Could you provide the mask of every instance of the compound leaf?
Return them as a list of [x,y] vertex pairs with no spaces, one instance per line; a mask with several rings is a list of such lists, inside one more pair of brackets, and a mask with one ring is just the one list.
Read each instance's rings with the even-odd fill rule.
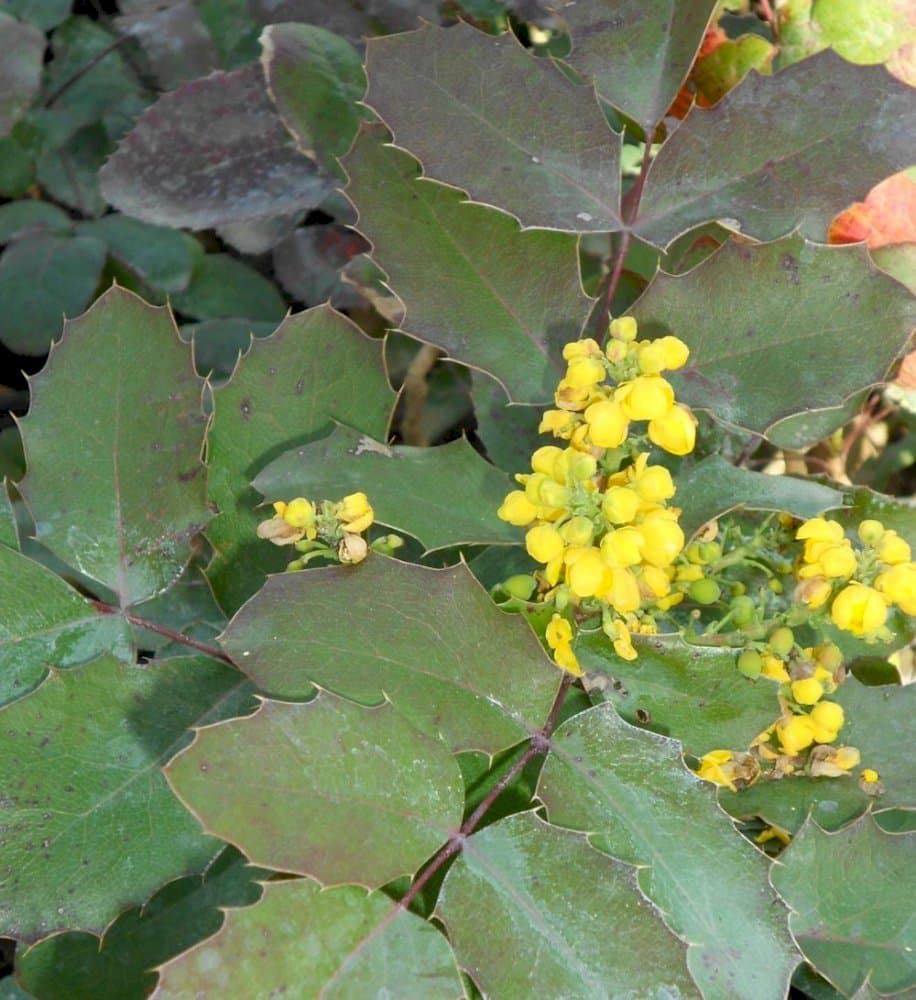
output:
[[[693,270],[675,277],[661,272],[632,310],[645,334],[675,333],[692,348],[689,367],[671,376],[680,398],[730,424],[761,432],[785,417],[830,405],[866,386],[882,382],[916,322],[916,304],[904,288],[872,265],[862,245],[827,247],[808,242],[797,235],[759,246],[730,242]],[[862,330],[870,330],[868,350],[863,350]],[[733,297],[735,288],[743,289],[739,304]]]
[[198,732],[195,743],[165,770],[174,789],[210,832],[237,843],[256,864],[315,877],[324,884],[359,883],[374,888],[419,868],[461,824],[464,791],[457,763],[445,744],[414,729],[390,704],[368,709],[324,692],[304,705],[265,700],[257,714]]
[[561,346],[576,337],[592,306],[579,283],[575,236],[552,232],[519,232],[515,223],[506,216],[483,207],[467,204],[459,193],[435,182],[417,179],[417,164],[408,154],[385,144],[385,131],[379,126],[364,126],[343,164],[350,178],[347,193],[359,210],[359,228],[373,244],[373,259],[386,271],[391,287],[406,305],[403,331],[443,348],[455,359],[490,372],[504,384],[512,401],[543,402],[550,400],[562,367]]
[[315,165],[298,150],[267,95],[259,66],[253,65],[231,72],[218,72],[183,85],[161,97],[139,119],[100,172],[103,196],[127,215],[158,225],[198,229],[293,212],[317,206],[334,187],[333,181],[317,172]]
[[255,479],[254,486],[268,499],[299,496],[328,497],[367,490],[378,522],[416,537],[428,550],[463,544],[517,544],[518,532],[497,518],[495,513],[511,486],[505,475],[481,458],[464,437],[435,448],[388,446],[349,428],[338,426],[330,436],[287,452],[270,463]]
[[728,225],[757,240],[773,240],[798,227],[804,236],[824,241],[831,219],[885,177],[911,165],[913,148],[909,138],[916,126],[916,92],[888,75],[882,67],[856,67],[828,51],[804,60],[770,77],[752,72],[712,109],[694,109],[658,153],[648,176],[635,229],[642,238],[664,249],[684,231],[711,220],[728,220]]
[[436,1000],[453,1000],[466,996],[458,968],[446,938],[432,924],[403,909],[390,919],[394,903],[386,896],[349,885],[325,890],[309,879],[266,884],[262,901],[250,908],[229,910],[221,932],[160,968],[160,984],[152,1000],[182,1000],[190,996],[279,996],[286,993],[340,1000],[352,997],[404,996]]
[[835,833],[825,832],[810,818],[771,871],[774,886],[793,911],[789,924],[806,958],[846,996],[852,996],[866,980],[877,993],[900,995],[916,987],[916,927],[912,918],[916,881],[912,862],[916,848],[916,833],[888,834],[881,830],[869,815]]
[[[232,620],[221,641],[225,649],[267,695],[282,698],[308,697],[312,684],[365,704],[378,704],[387,699],[420,730],[443,737],[453,750],[481,749],[492,754],[525,738],[546,720],[560,678],[524,619],[501,613],[464,564],[436,571],[373,554],[359,566],[318,569],[272,577]],[[422,609],[436,609],[433,615],[422,615]]]
[[787,926],[787,915],[768,886],[766,858],[735,832],[730,820],[715,806],[715,792],[684,768],[677,742],[632,727],[619,718],[611,706],[605,704],[582,713],[564,723],[552,737],[552,749],[541,775],[537,795],[546,805],[551,823],[589,833],[594,845],[622,861],[639,866],[638,880],[640,888],[661,911],[668,926],[688,942],[687,965],[705,998],[758,1000],[762,997],[784,997],[797,957]]
[[186,729],[241,709],[251,687],[231,667],[203,657],[173,659],[145,667],[129,667],[108,656],[78,669],[53,673],[33,694],[6,707],[0,715],[0,773],[4,774],[0,809],[5,827],[5,864],[0,870],[0,926],[4,934],[30,943],[62,930],[85,930],[99,935],[124,908],[142,903],[160,885],[179,876],[201,871],[221,849],[218,841],[202,835],[196,821],[172,795],[159,767],[187,742]]
[[589,999],[614,996],[701,997],[686,967],[686,946],[666,928],[658,911],[646,902],[639,889],[634,868],[594,851],[585,837],[551,826],[529,812],[508,817],[470,837],[443,885],[436,913],[445,924],[457,956],[486,996],[522,997],[536,981],[540,996]]
[[[190,555],[190,540],[211,517],[206,505],[205,467],[200,458],[206,422],[201,406],[202,381],[194,373],[188,347],[180,341],[169,311],[153,307],[116,286],[103,295],[84,316],[66,324],[64,335],[41,372],[31,380],[31,408],[21,425],[28,471],[19,488],[35,520],[37,538],[61,559],[115,591],[123,608],[166,589],[180,574]],[[89,381],[85,374],[89,365],[94,375]]]
[[260,587],[267,573],[282,570],[289,559],[288,553],[256,538],[258,494],[248,484],[273,457],[329,431],[335,419],[383,439],[394,397],[384,375],[381,343],[369,339],[348,319],[325,304],[286,319],[272,336],[255,340],[228,384],[214,392],[213,422],[208,435],[210,470],[209,496],[220,512],[206,531],[217,552],[207,575],[225,611],[233,612]]
[[[468,192],[472,199],[508,211],[525,226],[577,232],[612,231],[620,229],[620,136],[610,130],[591,89],[570,82],[550,60],[532,57],[510,33],[492,37],[462,23],[446,29],[428,26],[417,31],[370,40],[367,58],[369,89],[366,101],[392,129],[396,142],[419,158],[427,175]],[[532,95],[537,95],[538,106],[551,109],[547,114],[532,106]],[[405,103],[405,90],[413,96]]]
[[579,0],[575,3],[553,3],[568,26],[573,51],[564,59],[581,75],[592,82],[600,97],[639,123],[648,133],[664,117],[688,74],[710,18],[717,5],[714,0],[702,0],[685,5],[672,0]]

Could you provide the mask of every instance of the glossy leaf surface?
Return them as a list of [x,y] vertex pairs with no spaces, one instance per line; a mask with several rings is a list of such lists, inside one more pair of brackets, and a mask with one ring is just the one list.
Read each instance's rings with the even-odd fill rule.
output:
[[[619,187],[620,137],[612,133],[590,89],[571,83],[550,61],[530,56],[511,33],[493,37],[461,23],[448,29],[426,27],[418,31],[370,41],[367,59],[369,90],[366,100],[394,132],[395,142],[420,159],[425,175],[467,191],[474,201],[499,207],[529,226],[577,232],[612,231],[620,228]],[[531,105],[532,94],[551,114],[539,114]],[[411,102],[404,102],[405,88],[412,94]]]
[[7,707],[0,715],[6,865],[0,872],[0,927],[4,934],[32,942],[60,930],[84,930],[99,934],[124,908],[141,903],[164,882],[203,869],[220,850],[219,842],[200,833],[198,823],[173,796],[158,768],[188,741],[186,729],[244,708],[248,686],[237,672],[217,662],[200,657],[171,660],[149,668],[130,667],[106,657],[79,669],[53,673],[35,693]]
[[254,864],[315,877],[323,884],[358,883],[374,888],[415,870],[443,844],[462,821],[463,788],[457,764],[445,744],[417,732],[390,704],[367,709],[324,692],[305,705],[265,701],[255,715],[201,731],[192,746],[166,768],[171,785],[211,833],[239,844]]
[[[387,699],[420,730],[441,736],[453,750],[480,749],[491,753],[516,743],[546,720],[560,676],[523,619],[500,612],[464,565],[435,571],[373,554],[359,566],[312,570],[272,577],[236,616],[221,639],[225,649],[267,695],[283,698],[300,698],[309,694],[311,684],[365,704],[378,704]],[[431,605],[438,610],[434,617],[417,619],[415,609]]]
[[518,531],[496,517],[496,511],[512,485],[508,478],[479,456],[464,438],[433,448],[417,448],[399,445],[389,446],[340,425],[327,437],[285,453],[266,466],[253,483],[267,499],[300,496],[319,498],[341,496],[359,490],[368,490],[377,522],[416,537],[428,550],[461,544],[518,543]]
[[[750,246],[732,242],[683,276],[659,275],[633,309],[642,333],[652,337],[673,332],[692,349],[688,367],[673,374],[670,380],[685,403],[709,410],[722,421],[760,432],[784,417],[829,405],[861,388],[881,382],[906,341],[916,319],[916,305],[903,288],[871,265],[862,246],[823,247],[794,236],[768,244]],[[738,310],[729,295],[737,287],[744,289]],[[869,351],[862,350],[862,329],[870,329]]]
[[[211,517],[205,502],[205,468],[200,458],[206,421],[201,408],[202,381],[194,374],[188,348],[180,340],[168,310],[151,307],[121,288],[113,288],[94,304],[90,312],[66,325],[64,337],[40,374],[33,378],[31,408],[21,427],[29,472],[19,487],[35,521],[37,538],[66,562],[115,591],[124,607],[161,592],[180,574],[190,555],[190,539]],[[83,366],[91,361],[95,375],[90,383],[84,378]],[[82,424],[73,421],[74,409],[82,414]]]
[[430,1000],[454,1000],[465,996],[460,974],[446,938],[429,923],[403,909],[390,919],[393,904],[387,896],[348,885],[322,891],[317,882],[297,880],[267,885],[262,901],[254,907],[229,911],[220,933],[164,965],[153,1000],[185,1000],[187,996],[228,995],[234,992],[247,996],[299,994],[336,1000],[374,996],[415,996]]
[[662,912],[669,926],[689,942],[687,961],[690,972],[707,999],[782,997],[798,959],[787,928],[787,915],[767,885],[767,864],[763,856],[737,835],[729,819],[715,808],[713,788],[694,777],[683,765],[676,742],[633,728],[621,720],[610,706],[599,706],[569,720],[554,733],[551,753],[542,771],[537,794],[547,807],[549,820],[558,825],[589,832],[593,843],[620,860],[639,866],[639,887]]
[[756,240],[773,240],[798,227],[803,236],[823,241],[831,218],[885,177],[912,164],[912,147],[908,137],[916,126],[916,91],[890,77],[882,67],[856,67],[827,51],[765,78],[753,72],[711,110],[694,109],[658,154],[647,179],[636,229],[641,237],[663,248],[683,232],[711,219],[729,219],[729,225]]
[[486,996],[524,996],[536,981],[540,995],[588,1000],[601,996],[654,996],[701,997],[686,967],[686,946],[664,925],[660,913],[641,895],[633,868],[595,851],[583,836],[552,827],[529,812],[511,816],[473,835],[464,845],[461,857],[449,871],[436,910],[445,924],[457,956]]
[[373,243],[372,259],[386,271],[390,285],[406,306],[403,331],[443,348],[455,359],[486,370],[503,383],[514,402],[544,402],[551,398],[560,370],[562,345],[576,338],[591,306],[579,283],[575,237],[547,232],[519,233],[515,223],[498,212],[465,203],[458,191],[418,178],[416,161],[400,150],[385,145],[385,130],[364,127],[343,164],[350,178],[347,193],[359,211],[358,229]]
[[[288,550],[280,550],[256,537],[259,497],[249,483],[270,460],[290,448],[328,432],[336,419],[380,439],[384,437],[394,397],[387,383],[382,364],[381,345],[365,336],[352,322],[326,305],[287,318],[271,337],[255,341],[228,384],[214,393],[214,415],[208,438],[211,472],[208,494],[220,512],[206,532],[217,553],[207,575],[224,610],[233,612],[260,587],[267,572],[278,572],[288,563]],[[323,365],[314,364],[317,357],[323,358]]]

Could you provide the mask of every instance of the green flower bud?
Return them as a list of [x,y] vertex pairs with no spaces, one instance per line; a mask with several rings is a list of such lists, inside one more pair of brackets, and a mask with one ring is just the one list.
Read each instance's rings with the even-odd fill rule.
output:
[[776,655],[782,657],[787,657],[795,645],[795,638],[791,629],[787,627],[779,627],[769,636],[768,643],[769,649]]
[[536,586],[536,581],[532,576],[525,574],[517,574],[502,582],[501,586],[504,591],[511,596],[524,601],[528,600],[531,596]]
[[737,668],[742,675],[751,679],[755,679],[760,676],[763,666],[763,661],[761,656],[756,650],[750,649],[746,649],[738,656],[737,663]]
[[715,603],[721,595],[721,589],[719,585],[714,579],[704,578],[692,582],[688,591],[690,598],[700,604],[707,605]]
[[733,620],[739,627],[752,624],[756,618],[756,605],[752,598],[744,595],[740,595],[733,598],[730,605]]

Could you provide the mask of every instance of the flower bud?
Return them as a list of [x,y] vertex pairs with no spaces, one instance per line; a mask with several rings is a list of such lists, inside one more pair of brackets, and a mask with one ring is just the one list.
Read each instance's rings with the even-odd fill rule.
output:
[[525,544],[528,554],[537,561],[545,564],[562,555],[564,548],[564,542],[557,529],[550,525],[539,525],[532,528],[526,533]]
[[626,342],[631,342],[635,340],[638,332],[637,320],[631,316],[615,318],[610,324],[609,331],[611,337]]
[[526,526],[536,519],[537,513],[537,508],[522,491],[513,491],[508,494],[497,512],[499,518],[515,526]]
[[696,420],[688,408],[676,403],[664,416],[651,420],[648,426],[648,436],[653,443],[670,453],[676,455],[685,455],[691,452],[695,446]]
[[838,627],[855,635],[866,635],[875,631],[885,623],[888,611],[887,605],[881,594],[877,590],[854,581],[844,588],[833,601],[830,612],[831,618]]
[[588,434],[590,442],[599,448],[612,448],[617,447],[623,443],[627,436],[628,430],[628,419],[621,406],[613,400],[601,400],[590,405],[585,411],[585,419],[588,425]]
[[669,383],[659,375],[643,375],[622,384],[615,393],[615,401],[619,403],[628,419],[633,420],[654,420],[665,416],[674,406],[674,392]]

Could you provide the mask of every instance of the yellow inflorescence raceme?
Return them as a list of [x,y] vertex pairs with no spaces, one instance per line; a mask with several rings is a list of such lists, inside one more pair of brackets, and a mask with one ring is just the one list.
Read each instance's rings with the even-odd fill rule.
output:
[[[509,493],[498,511],[500,519],[527,529],[525,543],[529,555],[544,568],[537,574],[541,601],[557,609],[546,636],[558,666],[574,674],[582,673],[572,648],[575,630],[572,622],[597,615],[617,654],[629,660],[637,656],[631,641],[632,632],[655,632],[654,610],[666,610],[683,599],[683,592],[672,592],[673,564],[686,543],[676,508],[666,505],[676,492],[669,470],[649,464],[648,441],[677,456],[693,450],[696,421],[688,408],[676,402],[673,389],[660,373],[683,367],[690,353],[684,343],[670,335],[654,341],[637,341],[637,322],[629,317],[613,321],[605,351],[592,338],[567,344],[563,352],[568,368],[555,393],[556,408],[546,412],[539,428],[565,444],[539,447],[531,457],[531,472],[515,476],[522,488]],[[643,433],[633,426],[646,423]]]
[[[340,502],[326,501],[316,504],[306,498],[298,497],[288,502],[278,501],[273,503],[275,515],[258,526],[257,536],[279,546],[293,545],[302,556],[287,565],[289,570],[303,569],[309,560],[318,556],[332,558],[344,564],[355,564],[363,561],[369,553],[369,545],[362,535],[374,522],[374,512],[365,493],[359,492],[345,496]],[[383,551],[396,547],[400,540],[394,535],[372,544]]]

